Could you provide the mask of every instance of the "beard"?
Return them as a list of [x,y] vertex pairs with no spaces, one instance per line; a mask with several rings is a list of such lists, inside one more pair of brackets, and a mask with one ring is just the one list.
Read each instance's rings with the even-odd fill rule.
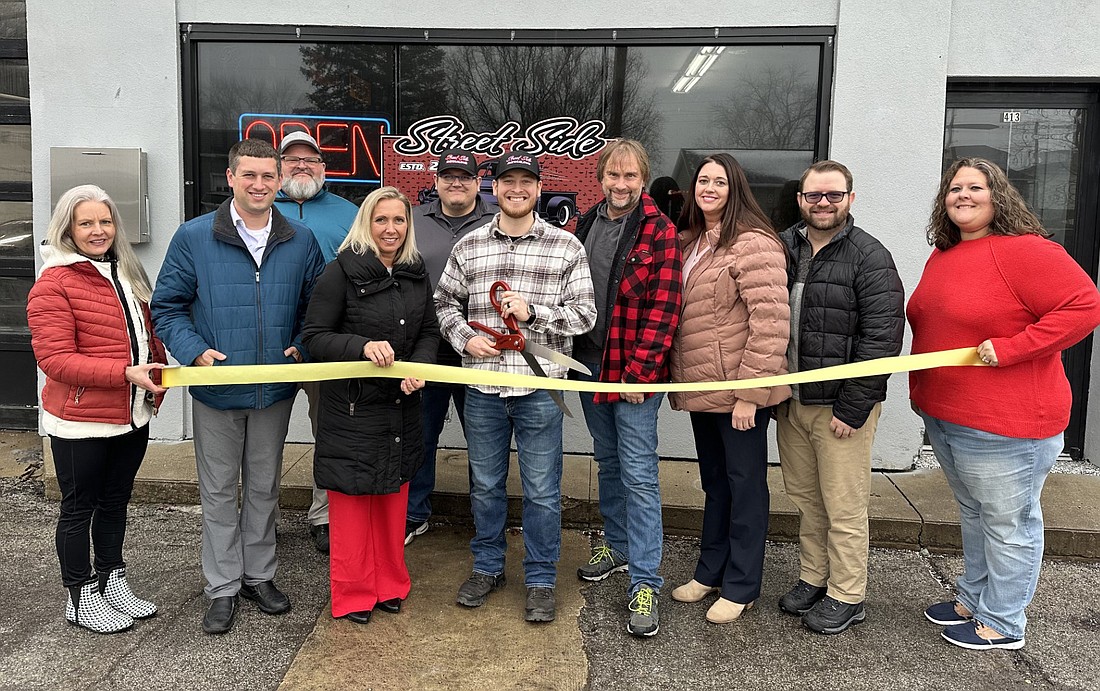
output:
[[520,219],[525,217],[532,213],[537,206],[538,196],[533,194],[524,202],[518,203],[512,203],[502,198],[498,198],[498,205],[502,213],[507,216],[514,219]]
[[292,176],[283,181],[281,189],[287,196],[297,201],[305,201],[314,197],[321,191],[324,181],[312,177],[304,178],[301,176]]
[[820,231],[832,231],[843,227],[847,221],[848,215],[846,211],[842,213],[838,208],[831,217],[821,218],[815,218],[812,214],[800,209],[802,217],[808,226]]
[[633,210],[638,204],[640,200],[641,190],[630,193],[625,201],[618,203],[614,202],[612,196],[606,194],[606,199],[608,207],[619,213],[624,213]]

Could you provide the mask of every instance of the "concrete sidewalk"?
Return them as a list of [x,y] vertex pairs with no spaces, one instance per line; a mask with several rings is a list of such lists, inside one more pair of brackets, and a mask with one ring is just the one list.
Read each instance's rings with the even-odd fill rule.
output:
[[[945,551],[961,551],[957,505],[940,469],[871,474],[870,532],[872,546]],[[1051,474],[1042,497],[1046,528],[1046,556],[1052,557],[1100,559],[1100,476]],[[151,444],[135,484],[134,501],[176,504],[199,504],[192,442]],[[700,532],[704,497],[695,463],[666,461],[660,466],[665,533],[696,536]],[[591,456],[569,456],[565,458],[562,498],[564,527],[579,529],[599,528],[597,468]],[[468,472],[465,451],[441,449],[438,456],[436,493],[433,497],[433,520],[466,525],[471,523],[468,493]],[[285,448],[281,503],[285,509],[307,509],[311,500],[312,444],[287,444]],[[771,508],[769,539],[780,541],[797,541],[798,514],[784,491],[780,469],[775,465],[769,469]],[[514,455],[509,480],[510,518],[519,523],[521,493]],[[47,497],[58,499],[56,480],[46,444],[45,481]]]

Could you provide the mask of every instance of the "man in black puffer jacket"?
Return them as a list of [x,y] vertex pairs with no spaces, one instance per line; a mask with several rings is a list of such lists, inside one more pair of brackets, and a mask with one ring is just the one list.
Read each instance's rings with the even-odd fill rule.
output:
[[[804,625],[819,633],[836,634],[865,619],[863,603],[867,584],[868,518],[871,448],[888,380],[886,375],[794,385],[792,398],[778,407],[777,437],[786,492],[799,510],[800,581],[779,600],[781,610],[801,616]],[[888,249],[856,225],[848,211],[854,199],[851,174],[846,167],[832,160],[813,164],[800,179],[799,206],[804,221],[780,233],[789,253],[789,286],[791,313],[791,337],[788,352],[790,373],[898,355],[901,351],[905,320],[903,286]]]

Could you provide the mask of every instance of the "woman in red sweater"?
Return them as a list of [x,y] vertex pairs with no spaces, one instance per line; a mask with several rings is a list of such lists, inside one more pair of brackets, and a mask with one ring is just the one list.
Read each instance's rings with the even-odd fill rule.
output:
[[910,373],[911,400],[925,422],[927,434],[960,508],[965,572],[957,579],[957,598],[930,606],[924,614],[932,622],[946,626],[942,634],[948,642],[970,649],[1018,649],[1024,646],[1025,610],[1034,595],[1043,554],[1044,537],[1040,495],[1045,480],[1063,446],[1063,432],[1069,421],[1071,393],[1060,358],[1061,351],[1086,337],[1100,322],[1100,295],[1091,279],[1049,235],[998,166],[982,158],[957,160],[944,174],[928,228],[929,243],[935,246],[907,308],[915,354],[974,345],[987,367],[950,367]]
[[[166,361],[164,347],[152,332],[148,303],[151,295],[149,280],[120,228],[117,207],[102,189],[86,184],[67,191],[58,202],[41,249],[43,268],[29,295],[27,309],[33,349],[46,380],[42,393],[42,429],[48,434],[62,498],[56,540],[63,585],[70,591],[65,616],[70,623],[101,633],[111,633],[131,627],[134,619],[155,615],[156,605],[136,597],[128,585],[122,553],[128,504],[135,476],[146,451],[150,421],[165,391],[152,378]],[[89,552],[89,532],[95,553],[94,574]]]

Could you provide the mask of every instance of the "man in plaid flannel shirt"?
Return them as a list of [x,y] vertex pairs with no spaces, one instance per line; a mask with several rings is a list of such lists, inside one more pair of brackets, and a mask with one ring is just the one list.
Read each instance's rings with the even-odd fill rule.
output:
[[[578,220],[576,236],[585,246],[593,278],[598,314],[595,329],[576,341],[574,356],[588,366],[600,382],[651,383],[668,381],[667,357],[681,313],[681,255],[675,227],[644,191],[650,172],[648,154],[638,141],[623,139],[610,142],[601,153],[596,172],[606,198]],[[663,580],[657,573],[662,554],[663,529],[658,478],[657,417],[664,394],[621,393],[579,394],[598,465],[600,508],[604,521],[605,544],[595,549],[589,563],[577,570],[581,580],[599,581],[618,571],[630,571],[631,613],[627,628],[632,635],[654,636],[659,628],[658,599]]]
[[[573,235],[542,220],[534,211],[541,194],[540,168],[536,157],[515,152],[503,155],[496,164],[493,188],[500,210],[489,225],[470,232],[454,246],[436,290],[435,301],[442,334],[462,354],[465,367],[518,374],[532,374],[519,352],[495,350],[492,341],[468,325],[473,320],[506,332],[501,316],[489,301],[490,286],[501,279],[512,288],[500,294],[504,316],[515,316],[527,339],[569,355],[573,336],[590,331],[596,319],[592,282],[583,246]],[[474,563],[472,576],[458,589],[457,603],[469,607],[481,606],[491,591],[504,585],[505,527],[507,515],[506,487],[511,439],[515,435],[523,493],[523,534],[525,550],[526,621],[551,622],[556,614],[554,590],[561,542],[562,413],[545,390],[478,386],[466,390],[465,417],[475,535],[471,542]],[[540,361],[549,377],[564,378],[567,370],[556,363]]]

